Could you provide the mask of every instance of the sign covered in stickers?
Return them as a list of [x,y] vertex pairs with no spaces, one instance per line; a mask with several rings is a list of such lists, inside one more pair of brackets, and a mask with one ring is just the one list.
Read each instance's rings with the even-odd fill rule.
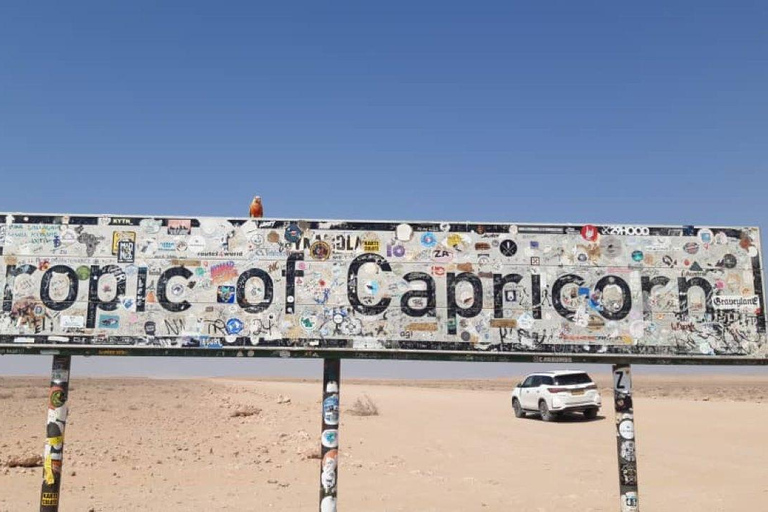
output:
[[295,220],[0,214],[0,286],[4,289],[0,317],[0,353],[39,353],[53,348],[71,354],[105,354],[222,355],[322,356],[333,350],[339,357],[446,358],[469,360],[581,360],[642,359],[652,362],[727,362],[763,365],[768,359],[759,231],[755,228],[568,225],[363,221],[303,221]]

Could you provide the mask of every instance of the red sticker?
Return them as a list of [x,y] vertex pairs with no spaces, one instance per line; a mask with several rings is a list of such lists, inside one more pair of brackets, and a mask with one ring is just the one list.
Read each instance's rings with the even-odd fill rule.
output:
[[598,230],[596,226],[592,225],[584,225],[581,230],[581,236],[586,240],[592,242],[596,241],[598,237]]

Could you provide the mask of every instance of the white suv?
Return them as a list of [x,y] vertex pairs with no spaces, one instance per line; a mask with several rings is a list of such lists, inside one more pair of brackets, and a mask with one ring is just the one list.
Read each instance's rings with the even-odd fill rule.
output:
[[517,384],[512,393],[512,406],[516,417],[520,418],[525,416],[527,412],[538,413],[544,421],[551,421],[557,418],[562,412],[582,412],[586,419],[594,419],[601,405],[601,398],[596,385],[586,372],[581,371],[567,370],[536,373],[530,375],[522,382]]

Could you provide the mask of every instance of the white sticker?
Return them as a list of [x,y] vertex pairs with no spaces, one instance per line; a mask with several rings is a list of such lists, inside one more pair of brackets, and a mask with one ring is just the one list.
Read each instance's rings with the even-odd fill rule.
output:
[[619,435],[624,439],[629,440],[634,439],[634,424],[632,420],[627,419],[620,422],[618,428]]
[[630,393],[632,388],[631,383],[631,373],[629,368],[622,368],[614,371],[614,389],[620,392],[626,393]]
[[60,327],[64,329],[81,329],[85,327],[85,316],[65,315],[61,315],[60,320]]

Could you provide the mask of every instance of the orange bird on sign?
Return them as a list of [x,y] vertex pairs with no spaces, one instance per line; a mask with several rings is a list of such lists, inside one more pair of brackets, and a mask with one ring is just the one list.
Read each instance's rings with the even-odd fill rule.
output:
[[255,196],[252,201],[250,205],[250,217],[255,218],[259,218],[263,217],[263,207],[262,202],[260,196]]

